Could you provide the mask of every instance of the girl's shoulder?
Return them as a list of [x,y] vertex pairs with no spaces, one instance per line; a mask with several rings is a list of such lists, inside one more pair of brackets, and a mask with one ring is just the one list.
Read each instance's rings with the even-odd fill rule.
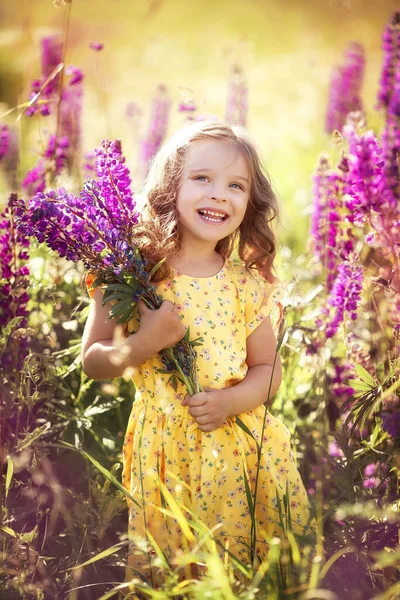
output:
[[273,277],[272,282],[265,279],[257,269],[247,269],[245,262],[236,256],[234,257],[230,257],[228,261],[228,269],[238,278],[238,282],[243,286],[250,287],[259,287],[266,289],[281,287],[282,283],[277,277]]

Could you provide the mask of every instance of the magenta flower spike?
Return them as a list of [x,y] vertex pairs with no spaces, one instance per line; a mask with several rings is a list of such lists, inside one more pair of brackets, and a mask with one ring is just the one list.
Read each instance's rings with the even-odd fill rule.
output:
[[327,323],[326,334],[327,338],[333,337],[337,332],[341,323],[344,321],[346,316],[349,316],[351,320],[357,319],[357,311],[361,297],[363,282],[363,272],[362,267],[357,261],[354,255],[338,265],[338,274],[328,298],[328,304],[332,307],[337,309],[331,321]]
[[89,45],[90,49],[91,49],[96,52],[103,50],[104,46],[104,44],[100,42],[91,42]]
[[62,62],[62,43],[60,38],[57,34],[52,36],[42,38],[41,43],[41,65],[42,75],[45,79],[51,74],[58,64]]
[[338,66],[332,73],[329,89],[329,93],[328,106],[326,116],[325,129],[327,133],[331,133],[335,130],[341,131],[346,119],[347,113],[355,111],[361,111],[363,108],[361,97],[361,90],[363,79],[365,63],[364,47],[357,43],[352,42],[345,53],[345,61],[344,65]]
[[[42,38],[41,43],[41,77],[32,81],[31,86],[31,91],[28,99],[32,100],[40,90],[54,70],[62,61],[62,42],[58,35],[51,36]],[[51,100],[57,95],[60,81],[60,72],[54,78],[50,80],[42,91],[40,97],[41,100]],[[42,116],[48,116],[51,112],[49,103],[38,105],[35,101],[25,112],[26,116],[33,116],[39,109]]]
[[146,170],[147,170],[150,161],[161,145],[165,137],[167,129],[171,102],[167,94],[167,89],[165,85],[162,84],[157,87],[157,94],[153,100],[151,117],[149,129],[146,138],[142,141],[140,149],[140,159]]
[[0,162],[5,157],[8,151],[9,145],[9,130],[6,124],[0,124]]
[[28,351],[28,337],[23,332],[27,325],[27,305],[29,298],[26,292],[28,281],[26,277],[29,273],[29,268],[23,263],[29,258],[26,250],[29,246],[29,241],[23,233],[18,231],[14,225],[12,203],[17,197],[12,194],[9,199],[7,204],[0,217],[0,330],[4,330],[16,316],[21,318],[15,329],[19,329],[21,333],[17,341],[10,335],[5,349],[0,356],[0,366],[6,373],[16,369],[20,371]]
[[386,25],[382,38],[384,55],[380,82],[380,86],[378,92],[378,108],[384,108],[388,110],[396,84],[400,83],[400,10],[393,13],[391,20]]

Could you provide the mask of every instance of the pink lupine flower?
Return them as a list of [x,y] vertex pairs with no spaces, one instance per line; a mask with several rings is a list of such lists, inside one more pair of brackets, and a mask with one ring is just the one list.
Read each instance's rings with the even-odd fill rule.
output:
[[146,138],[142,141],[140,151],[140,157],[142,162],[145,166],[146,172],[148,169],[150,160],[158,150],[162,143],[166,134],[171,103],[167,93],[167,88],[163,85],[158,86],[157,94],[153,100],[152,105],[152,111],[149,129]]
[[364,49],[360,44],[352,42],[345,54],[345,63],[334,70],[330,83],[328,109],[327,111],[325,128],[327,133],[331,133],[335,130],[341,131],[346,119],[348,113],[354,111],[362,110],[362,102],[360,94],[362,85],[365,62]]
[[364,471],[364,475],[368,477],[369,477],[375,474],[378,466],[377,463],[370,463],[365,467]]
[[365,479],[363,483],[363,487],[366,489],[373,489],[379,486],[380,480],[376,477],[370,477],[366,479]]
[[91,42],[88,47],[96,52],[100,52],[99,51],[103,50],[104,46],[104,44],[99,42]]
[[336,441],[330,441],[328,447],[328,452],[330,456],[335,457],[342,457],[344,456],[343,452],[339,446]]

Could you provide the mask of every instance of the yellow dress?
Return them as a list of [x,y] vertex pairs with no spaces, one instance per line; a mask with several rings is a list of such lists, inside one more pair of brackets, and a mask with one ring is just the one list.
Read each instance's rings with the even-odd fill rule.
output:
[[[257,467],[257,446],[255,440],[231,417],[218,429],[210,433],[202,432],[195,421],[188,413],[188,407],[180,405],[187,391],[180,383],[176,391],[168,382],[168,375],[158,374],[154,368],[164,368],[157,354],[138,368],[133,378],[136,391],[123,446],[123,468],[122,483],[139,505],[128,500],[129,513],[130,567],[146,576],[149,560],[155,552],[144,553],[141,540],[146,540],[146,528],[170,561],[189,548],[180,521],[160,512],[159,507],[170,509],[167,497],[162,498],[159,480],[163,482],[173,497],[201,519],[208,529],[215,528],[214,539],[220,541],[221,557],[225,546],[244,563],[250,563],[249,549],[251,521],[246,491],[246,477],[253,497]],[[188,276],[173,270],[171,277],[157,285],[157,290],[163,298],[174,302],[186,327],[190,326],[191,339],[203,335],[204,343],[196,348],[199,381],[202,387],[220,389],[236,384],[246,376],[246,338],[270,314],[275,315],[279,287],[264,280],[257,272],[250,277],[239,258],[229,258],[216,276],[204,278]],[[267,556],[269,540],[275,536],[284,537],[280,523],[276,490],[280,497],[284,515],[283,496],[288,486],[290,510],[293,531],[300,534],[309,523],[310,503],[295,463],[289,429],[262,406],[238,416],[259,443],[266,415],[256,501],[257,539],[257,555],[261,560]],[[90,274],[86,279],[89,290],[93,278]],[[139,327],[139,321],[130,324],[130,329]]]

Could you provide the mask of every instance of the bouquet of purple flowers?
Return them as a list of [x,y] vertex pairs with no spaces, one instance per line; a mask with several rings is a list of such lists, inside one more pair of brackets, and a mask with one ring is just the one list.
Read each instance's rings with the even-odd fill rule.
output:
[[[122,153],[121,144],[119,140],[112,142],[103,140],[102,147],[96,149],[96,179],[87,179],[78,197],[61,188],[57,191],[39,192],[27,204],[21,199],[13,199],[13,205],[17,229],[26,236],[34,236],[40,243],[44,242],[61,256],[76,263],[82,261],[85,269],[97,275],[92,287],[102,286],[103,291],[103,306],[109,302],[113,303],[109,316],[121,324],[126,324],[136,315],[141,298],[150,309],[158,309],[163,301],[150,279],[164,260],[149,269],[147,260],[142,256],[134,238],[134,227],[140,215],[135,210],[136,205],[130,188],[131,178]],[[160,352],[163,368],[158,371],[170,375],[169,380],[176,391],[178,380],[185,385],[190,396],[200,391],[197,374],[195,346],[201,345],[202,338],[191,340],[189,327],[183,339],[173,346]]]

